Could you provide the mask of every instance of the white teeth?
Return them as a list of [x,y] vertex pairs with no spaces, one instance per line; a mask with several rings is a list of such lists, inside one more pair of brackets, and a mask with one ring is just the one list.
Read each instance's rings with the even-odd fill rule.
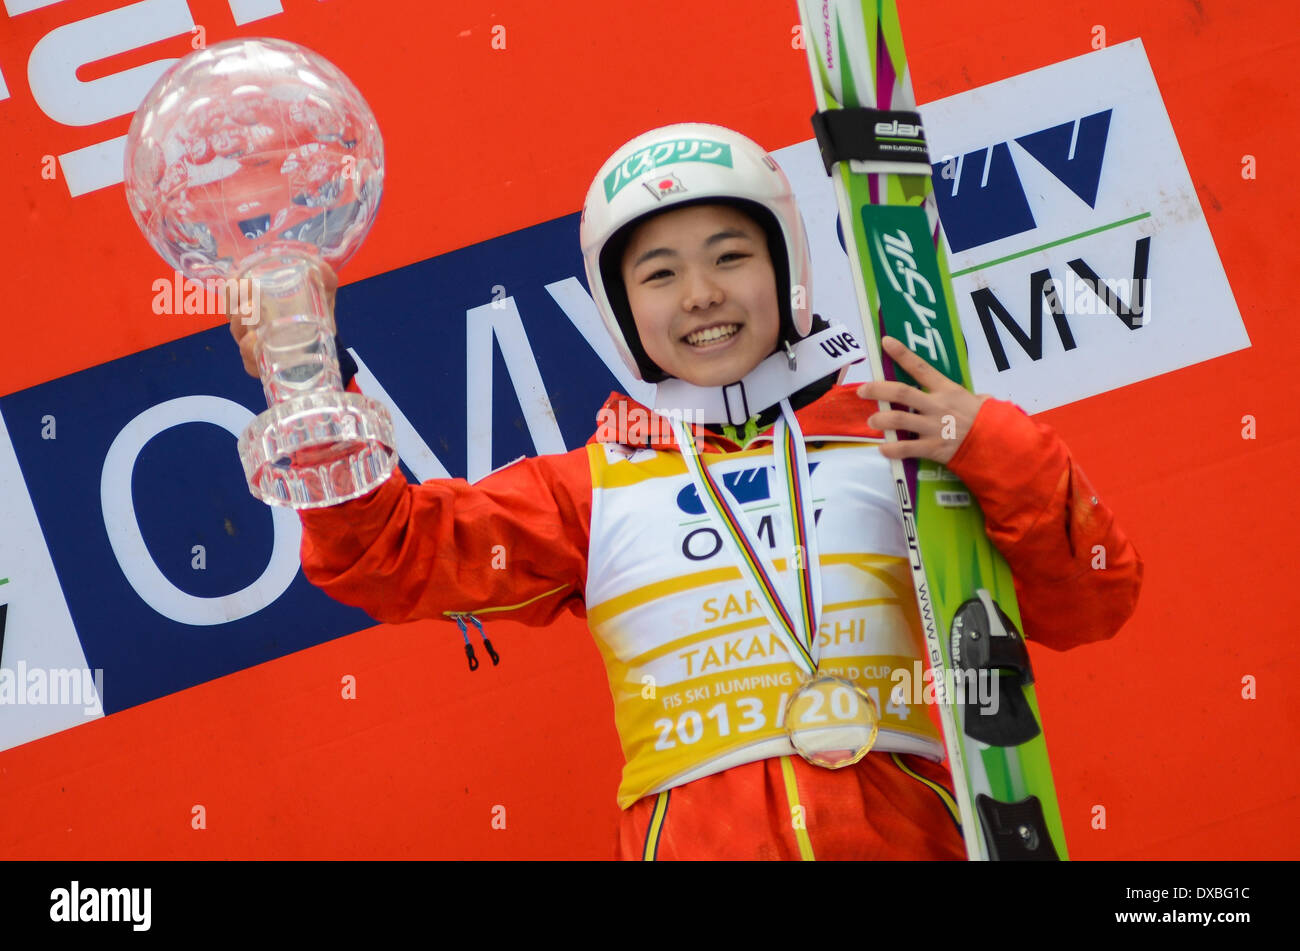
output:
[[691,334],[686,337],[686,341],[690,344],[696,346],[717,341],[734,335],[739,329],[738,325],[731,324],[704,329]]

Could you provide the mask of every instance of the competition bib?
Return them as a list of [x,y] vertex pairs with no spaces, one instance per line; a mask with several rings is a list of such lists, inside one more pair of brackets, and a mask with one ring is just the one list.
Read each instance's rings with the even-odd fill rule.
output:
[[782,575],[723,483],[715,480],[695,450],[694,440],[679,420],[673,420],[674,433],[701,500],[745,578],[759,591],[761,608],[792,659],[802,669],[802,682],[782,716],[793,748],[810,763],[829,768],[842,768],[860,760],[870,749],[878,733],[879,715],[868,695],[849,680],[818,672],[819,647],[816,634],[821,611],[820,561],[815,532],[810,524],[810,476],[802,432],[788,400],[783,399],[773,438],[776,489],[772,494],[785,504],[790,536],[786,556],[787,571]]

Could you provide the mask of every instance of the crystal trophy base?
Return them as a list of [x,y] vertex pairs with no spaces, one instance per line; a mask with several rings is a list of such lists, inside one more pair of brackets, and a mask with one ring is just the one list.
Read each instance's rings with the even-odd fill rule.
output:
[[329,390],[307,393],[287,399],[258,415],[241,434],[237,445],[251,493],[268,504],[303,509],[330,506],[362,496],[383,483],[390,476],[397,461],[392,421],[385,406],[370,397],[345,391]]

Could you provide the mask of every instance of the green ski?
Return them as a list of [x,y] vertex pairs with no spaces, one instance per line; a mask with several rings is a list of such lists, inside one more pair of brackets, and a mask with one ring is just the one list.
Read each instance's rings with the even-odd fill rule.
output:
[[[985,534],[983,516],[972,496],[947,468],[929,460],[892,460],[891,465],[911,552],[912,572],[936,694],[950,766],[969,859],[1066,859],[1065,841],[1009,567]],[[959,323],[932,189],[931,168],[905,57],[895,0],[798,0],[818,108],[813,124],[836,192],[874,379],[916,382],[897,366],[882,367],[881,336],[894,336],[952,380],[972,389],[964,338]],[[969,684],[974,677],[996,678],[997,713],[982,712],[975,704],[956,702],[954,685]]]

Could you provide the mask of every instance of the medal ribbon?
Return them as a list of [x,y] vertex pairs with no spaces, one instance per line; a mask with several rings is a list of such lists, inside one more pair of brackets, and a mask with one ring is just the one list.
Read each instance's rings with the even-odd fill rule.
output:
[[782,415],[776,423],[773,435],[773,454],[776,472],[773,500],[787,503],[793,545],[784,577],[777,570],[731,494],[720,479],[715,479],[696,451],[694,440],[677,419],[671,419],[677,441],[702,503],[741,566],[742,576],[748,575],[760,594],[759,602],[772,628],[782,637],[793,660],[811,676],[817,669],[819,650],[815,635],[821,610],[821,595],[815,527],[808,524],[812,491],[803,435],[788,400],[781,400]]

